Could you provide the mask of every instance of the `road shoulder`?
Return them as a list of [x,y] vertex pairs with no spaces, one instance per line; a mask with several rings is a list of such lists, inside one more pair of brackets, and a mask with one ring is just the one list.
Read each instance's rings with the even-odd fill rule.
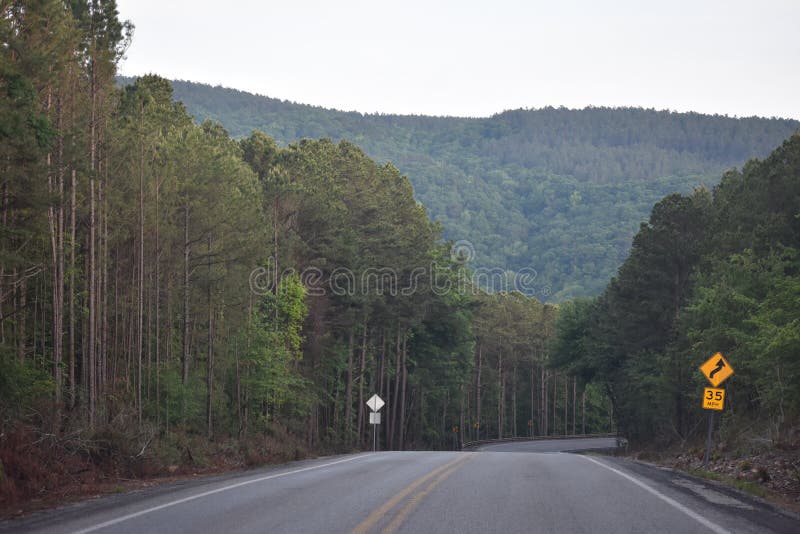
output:
[[45,523],[59,517],[61,521],[123,506],[132,506],[177,492],[190,492],[202,487],[218,487],[264,476],[322,465],[351,457],[357,457],[362,453],[354,453],[319,457],[268,465],[251,469],[237,470],[228,472],[202,475],[190,475],[142,481],[142,485],[131,486],[128,491],[91,495],[81,495],[66,503],[40,508],[11,516],[0,518],[0,532],[14,532],[20,529],[38,528]]
[[588,456],[599,460],[611,467],[628,473],[679,502],[688,503],[698,499],[708,505],[701,513],[714,510],[713,514],[722,519],[721,523],[741,525],[743,521],[765,531],[793,533],[800,532],[800,515],[782,508],[771,502],[716,481],[697,477],[678,470],[630,458],[601,455],[589,452]]

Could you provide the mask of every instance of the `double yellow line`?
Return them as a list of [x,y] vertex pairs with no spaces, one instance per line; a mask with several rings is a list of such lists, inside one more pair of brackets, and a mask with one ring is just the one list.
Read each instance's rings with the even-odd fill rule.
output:
[[393,534],[427,494],[448,477],[462,464],[472,457],[471,453],[462,455],[425,475],[392,497],[370,515],[353,530],[351,534],[365,534],[371,529],[392,510],[400,503],[419,488],[427,483],[427,485],[409,499],[407,503],[397,511],[387,526],[382,530],[382,534]]

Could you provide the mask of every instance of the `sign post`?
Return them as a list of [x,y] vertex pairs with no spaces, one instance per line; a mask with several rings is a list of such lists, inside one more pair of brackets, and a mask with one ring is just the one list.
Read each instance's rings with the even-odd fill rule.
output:
[[713,426],[714,412],[724,410],[725,390],[717,387],[734,374],[734,370],[721,353],[718,352],[706,361],[699,369],[711,384],[714,387],[708,387],[704,388],[702,404],[703,408],[708,411],[708,424],[706,444],[706,449],[704,457],[704,468],[708,469],[710,454]]
[[375,393],[366,403],[371,411],[369,421],[373,429],[373,452],[376,452],[376,445],[377,441],[376,436],[377,435],[376,428],[381,422],[381,417],[379,411],[384,405],[386,403]]
[[706,448],[704,456],[704,469],[708,469],[710,457],[711,442],[712,438],[713,421],[714,411],[708,411],[708,423],[706,444]]

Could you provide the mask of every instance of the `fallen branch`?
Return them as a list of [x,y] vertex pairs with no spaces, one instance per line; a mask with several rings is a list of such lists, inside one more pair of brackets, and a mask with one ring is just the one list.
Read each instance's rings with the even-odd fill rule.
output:
[[141,450],[136,456],[136,458],[139,458],[143,456],[147,448],[153,440],[153,436],[151,434],[151,436],[144,445]]

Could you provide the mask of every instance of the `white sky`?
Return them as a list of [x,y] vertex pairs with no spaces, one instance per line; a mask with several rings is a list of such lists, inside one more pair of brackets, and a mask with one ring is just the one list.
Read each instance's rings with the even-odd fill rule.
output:
[[634,106],[744,116],[800,117],[800,0],[528,0],[455,1],[247,0],[117,0],[121,18],[131,20],[136,26],[133,43],[119,69],[125,75],[156,73],[168,78],[197,81],[325,107],[366,112],[469,116],[487,116],[506,109],[552,106]]

